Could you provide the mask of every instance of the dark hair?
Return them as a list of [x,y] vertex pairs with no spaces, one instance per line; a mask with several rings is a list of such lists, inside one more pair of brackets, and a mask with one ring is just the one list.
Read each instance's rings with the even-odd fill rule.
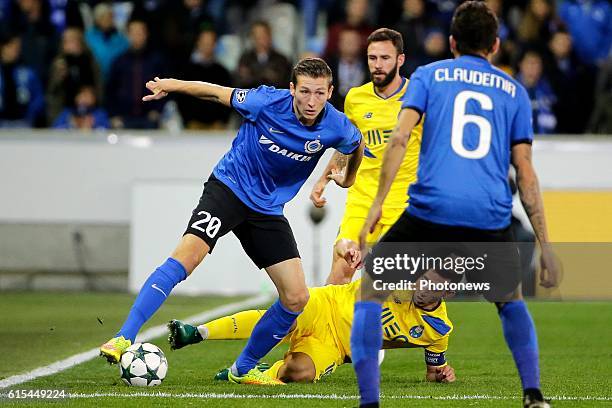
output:
[[255,27],[260,26],[264,28],[270,34],[272,33],[272,29],[271,26],[267,21],[263,20],[255,20],[251,25],[250,31],[251,30],[252,31]]
[[403,54],[403,48],[404,48],[402,35],[397,31],[387,28],[379,28],[370,34],[367,39],[367,46],[374,42],[390,41],[394,46],[398,54]]
[[562,23],[562,24],[559,25],[554,32],[551,33],[551,38],[556,34],[565,34],[569,35],[570,33],[566,25]]
[[199,25],[197,32],[199,37],[202,33],[207,32],[212,32],[217,38],[217,31],[212,23],[205,21]]
[[533,46],[529,47],[527,47],[521,51],[518,57],[517,62],[519,66],[527,56],[535,56],[539,58],[542,63],[544,62],[544,57],[542,53],[537,47]]
[[13,40],[21,38],[19,34],[17,32],[10,30],[2,30],[0,33],[0,47],[3,47],[7,45],[13,41]]
[[476,1],[467,1],[457,8],[452,19],[450,32],[456,42],[456,49],[461,54],[473,54],[481,52],[491,52],[496,41],[497,36],[498,24],[497,18],[493,12],[484,2]]
[[323,77],[329,79],[329,84],[332,84],[333,77],[331,69],[323,59],[310,57],[300,60],[294,67],[291,76],[291,81],[295,86],[297,83],[297,77],[301,75],[312,78],[319,78]]
[[139,23],[144,25],[147,30],[150,29],[146,20],[142,18],[133,18],[128,21],[126,29],[129,26],[134,23]]

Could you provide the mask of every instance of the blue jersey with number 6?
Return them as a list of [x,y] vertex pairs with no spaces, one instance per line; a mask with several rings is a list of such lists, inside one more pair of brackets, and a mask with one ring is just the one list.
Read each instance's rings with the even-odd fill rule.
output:
[[422,143],[417,181],[410,186],[408,213],[434,223],[490,230],[505,228],[510,224],[512,201],[508,180],[511,146],[520,143],[531,143],[533,137],[530,100],[524,88],[504,72],[494,67],[484,58],[473,56],[462,56],[452,60],[444,60],[418,68],[412,76],[403,103],[403,108],[411,108],[424,114]]

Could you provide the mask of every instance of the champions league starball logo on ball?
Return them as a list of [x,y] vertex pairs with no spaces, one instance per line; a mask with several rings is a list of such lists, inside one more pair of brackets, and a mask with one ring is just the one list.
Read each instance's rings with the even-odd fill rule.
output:
[[323,147],[322,143],[317,139],[318,140],[314,140],[306,142],[304,147],[306,152],[312,154],[319,152]]

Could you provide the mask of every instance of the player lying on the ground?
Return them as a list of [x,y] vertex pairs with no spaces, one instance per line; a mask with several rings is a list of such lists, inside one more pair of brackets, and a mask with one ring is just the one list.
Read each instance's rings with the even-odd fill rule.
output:
[[[263,374],[287,382],[314,382],[334,372],[337,367],[351,359],[350,337],[355,299],[359,295],[361,280],[348,284],[311,288],[309,301],[285,338],[290,347],[283,360],[277,361]],[[452,325],[446,313],[445,303],[442,299],[445,293],[418,290],[414,292],[398,292],[383,305],[381,317],[383,328],[383,348],[425,348],[426,377],[427,381],[451,382],[455,380],[454,369],[444,360]],[[249,310],[220,318],[196,327],[174,320],[169,323],[169,341],[173,350],[205,340],[247,339],[265,310]],[[442,278],[430,270],[422,279],[438,280]],[[215,378],[228,380],[226,369],[220,371]]]

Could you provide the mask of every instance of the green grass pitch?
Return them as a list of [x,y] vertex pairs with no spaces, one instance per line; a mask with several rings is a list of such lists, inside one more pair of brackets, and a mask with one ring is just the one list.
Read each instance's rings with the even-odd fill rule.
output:
[[[240,351],[245,342],[210,341],[174,352],[170,351],[164,337],[151,341],[163,349],[169,361],[169,373],[162,385],[155,388],[130,388],[120,381],[117,367],[96,359],[51,376],[39,378],[13,388],[18,389],[65,389],[80,396],[54,402],[59,405],[140,407],[147,406],[264,407],[355,407],[357,390],[351,365],[345,365],[317,384],[295,384],[271,388],[244,386],[216,382],[211,379],[218,369],[230,364]],[[452,384],[434,384],[423,382],[424,367],[422,350],[388,350],[382,368],[382,407],[519,407],[520,385],[512,359],[505,346],[494,306],[484,303],[450,302],[448,311],[455,327],[447,357],[456,370],[458,381]],[[112,335],[128,310],[132,297],[127,295],[83,294],[9,294],[0,295],[0,379],[29,370],[95,347]],[[539,335],[543,390],[554,399],[554,407],[591,407],[612,406],[612,381],[609,376],[612,365],[612,303],[564,303],[531,301],[529,305],[537,325]],[[238,299],[218,297],[171,297],[149,325],[160,324],[172,317],[185,317]],[[41,402],[0,400],[0,406],[39,406]],[[266,360],[271,363],[282,356],[283,348],[274,350]]]

